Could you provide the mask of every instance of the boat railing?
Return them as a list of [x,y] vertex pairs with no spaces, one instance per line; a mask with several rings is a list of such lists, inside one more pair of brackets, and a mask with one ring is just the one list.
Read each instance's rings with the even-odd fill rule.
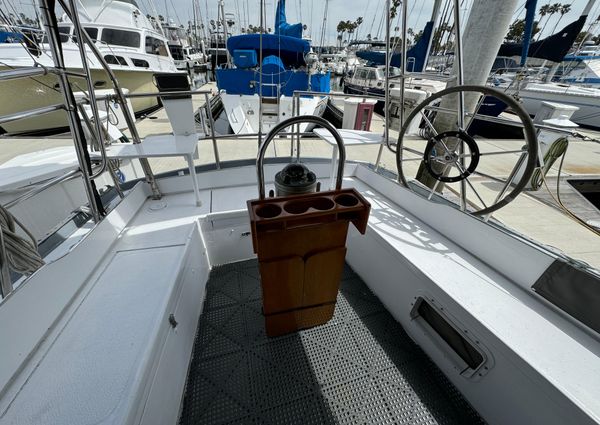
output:
[[[293,92],[292,108],[293,116],[300,116],[300,98],[307,95],[318,96],[327,96],[330,98],[354,98],[363,99],[364,102],[368,99],[376,100],[380,102],[386,102],[386,98],[384,96],[380,96],[373,94],[352,94],[329,92],[301,91],[298,90]],[[295,124],[295,130],[292,135],[292,157],[293,155],[294,139],[295,141],[297,160],[300,156],[300,138],[302,135],[299,130],[299,125]],[[375,167],[378,168],[381,159],[383,148],[383,143],[379,150],[375,164]],[[391,150],[387,131],[385,133],[385,145]]]
[[[72,134],[79,167],[76,173],[70,172],[49,181],[29,191],[9,204],[13,206],[52,186],[71,178],[78,174],[82,177],[91,215],[95,223],[101,220],[103,208],[99,203],[99,196],[96,191],[93,181],[107,170],[111,171],[105,149],[104,135],[86,51],[86,43],[113,83],[116,98],[120,104],[134,143],[141,143],[133,117],[127,105],[121,88],[114,74],[91,38],[81,25],[74,0],[59,0],[60,6],[73,23],[74,33],[79,41],[78,46],[82,62],[83,73],[67,71],[61,49],[61,43],[55,27],[54,6],[47,0],[41,0],[39,7],[44,26],[50,30],[46,32],[48,45],[51,51],[54,63],[53,67],[38,66],[0,71],[0,81],[5,81],[54,73],[57,77],[63,98],[63,103],[15,113],[0,118],[0,123],[8,122],[63,110],[67,113],[69,125]],[[8,262],[8,254],[5,242],[0,230],[0,293],[4,299],[13,289]],[[86,142],[81,120],[86,124],[100,151],[100,161],[98,167],[92,171],[92,165],[86,147]],[[76,101],[69,81],[68,76],[82,77],[86,80],[88,90],[85,98]],[[160,196],[153,174],[147,159],[139,159],[155,199]],[[113,172],[109,172],[118,193],[122,196],[117,175]],[[92,115],[91,120],[82,109],[82,103],[89,103]]]

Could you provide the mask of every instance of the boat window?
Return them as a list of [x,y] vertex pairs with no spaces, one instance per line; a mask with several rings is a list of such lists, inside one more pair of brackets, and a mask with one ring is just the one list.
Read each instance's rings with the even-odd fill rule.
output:
[[365,79],[367,75],[367,70],[363,69],[359,69],[357,72],[356,78],[359,79]]
[[184,58],[184,51],[182,47],[181,46],[173,45],[169,45],[169,49],[174,60],[183,60]]
[[108,64],[117,65],[128,66],[128,65],[124,57],[120,56],[110,55],[105,55],[104,58]]
[[[60,43],[64,43],[68,42],[71,29],[71,27],[69,26],[59,26],[58,28]],[[42,43],[48,43],[48,38],[45,34],[42,40]]]
[[93,28],[87,27],[89,28],[83,28],[93,41],[97,41],[98,37],[98,28]]
[[[98,28],[93,28],[87,27],[89,28],[84,28],[84,29],[86,32],[94,42],[97,41],[98,32]],[[73,42],[76,43],[77,43],[77,39],[76,35],[73,35],[72,38]]]
[[140,34],[136,32],[106,28],[104,28],[101,35],[101,41],[102,41],[110,45],[116,45],[128,47],[134,47],[136,48],[140,46]]
[[375,70],[370,70],[368,73],[368,77],[366,77],[370,80],[376,80],[377,78],[377,76]]
[[149,63],[145,60],[133,58],[131,58],[132,62],[133,62],[134,66],[138,67],[149,68]]
[[168,56],[167,48],[164,41],[153,37],[146,37],[145,42],[145,49],[147,54],[153,54],[163,56]]

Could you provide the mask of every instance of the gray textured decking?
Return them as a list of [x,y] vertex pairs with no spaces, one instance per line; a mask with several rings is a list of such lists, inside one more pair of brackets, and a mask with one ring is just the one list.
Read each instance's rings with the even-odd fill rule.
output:
[[282,337],[269,338],[265,335],[263,318],[261,314],[261,294],[257,262],[252,260],[214,268],[209,279],[203,314],[200,318],[180,421],[181,424],[355,424],[479,424],[483,422],[455,388],[404,331],[356,274],[346,267],[334,317],[328,324]]

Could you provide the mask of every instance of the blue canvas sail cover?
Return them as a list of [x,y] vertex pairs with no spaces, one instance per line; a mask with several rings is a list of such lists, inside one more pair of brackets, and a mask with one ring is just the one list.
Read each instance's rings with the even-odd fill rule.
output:
[[[422,35],[417,43],[407,51],[407,70],[410,72],[422,72],[424,67],[430,40],[432,35],[434,22],[430,20],[424,27]],[[377,65],[385,65],[385,52],[377,51],[370,51],[360,51],[356,52],[356,56],[367,61],[372,64]],[[402,54],[398,53],[393,54],[389,66],[400,67],[401,65]]]
[[293,24],[287,23],[285,9],[285,0],[279,0],[277,7],[275,19],[275,34],[288,36],[296,38],[302,38],[302,32],[303,28],[301,23]]
[[[271,55],[278,56],[286,67],[293,67],[295,68],[306,65],[304,57],[310,50],[310,45],[308,41],[297,38],[282,35],[268,34],[262,34],[262,54],[263,58]],[[227,42],[227,49],[233,57],[235,50],[253,50],[257,51],[257,56],[260,56],[260,34],[246,34],[230,37]]]

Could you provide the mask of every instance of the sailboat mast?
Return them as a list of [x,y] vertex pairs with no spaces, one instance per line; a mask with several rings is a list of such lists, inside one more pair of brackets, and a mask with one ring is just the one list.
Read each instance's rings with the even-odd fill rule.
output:
[[324,43],[324,39],[326,30],[327,20],[328,8],[329,0],[325,0],[324,16],[321,29],[320,42],[320,48],[321,54],[323,51]]
[[424,72],[432,47],[433,41],[435,28],[437,27],[440,8],[441,8],[441,0],[435,0],[430,20],[433,22],[433,26],[432,31],[426,51],[425,56],[423,63],[423,70]]
[[524,67],[526,64],[527,58],[531,41],[531,37],[533,32],[534,21],[537,7],[537,0],[527,0],[525,7],[527,11],[526,13],[525,28],[523,36],[523,47],[521,55],[520,67]]

